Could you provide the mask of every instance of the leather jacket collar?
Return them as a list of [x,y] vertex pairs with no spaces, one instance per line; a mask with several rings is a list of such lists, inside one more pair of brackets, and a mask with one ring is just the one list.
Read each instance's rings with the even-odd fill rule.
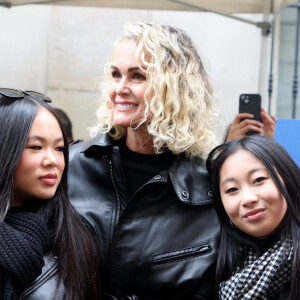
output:
[[[198,157],[195,157],[191,159],[187,158],[184,154],[179,154],[168,172],[162,172],[159,179],[166,182],[168,174],[169,174],[171,180],[177,195],[180,200],[185,203],[196,206],[211,203],[213,202],[212,197],[212,193],[206,179],[207,177],[207,173],[204,160]],[[82,146],[81,153],[88,153],[88,154],[96,157],[100,155],[105,149],[113,147],[114,143],[111,137],[107,134],[98,134],[96,137],[86,142]],[[204,189],[207,193],[202,193]],[[202,180],[204,176],[206,180]]]
[[85,142],[82,148],[81,153],[82,153],[86,152],[95,147],[108,147],[113,145],[113,141],[111,137],[107,134],[99,134],[94,138]]

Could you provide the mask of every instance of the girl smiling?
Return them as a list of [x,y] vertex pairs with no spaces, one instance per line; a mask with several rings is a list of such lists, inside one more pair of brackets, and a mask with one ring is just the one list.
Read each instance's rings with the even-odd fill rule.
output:
[[210,153],[207,162],[207,166],[210,176],[217,211],[222,226],[220,251],[217,266],[217,285],[219,289],[219,299],[300,299],[300,286],[298,282],[300,274],[300,252],[299,248],[300,234],[300,201],[299,189],[300,185],[300,172],[298,167],[286,151],[278,143],[271,139],[260,135],[256,135],[235,140],[217,147]]

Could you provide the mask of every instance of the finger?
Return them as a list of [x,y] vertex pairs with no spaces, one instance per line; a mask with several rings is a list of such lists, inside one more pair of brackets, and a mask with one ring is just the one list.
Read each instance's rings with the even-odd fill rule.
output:
[[276,117],[275,120],[272,118],[274,117],[272,117],[264,111],[262,111],[261,113],[261,117],[263,122],[263,124],[267,125],[265,124],[271,125],[276,123]]
[[263,123],[253,119],[246,119],[242,121],[239,124],[240,127],[250,126],[254,126],[262,128],[263,126],[264,128],[264,124]]
[[262,112],[266,113],[265,109],[261,107],[261,112]]
[[238,114],[237,114],[233,122],[233,124],[237,124],[241,122],[243,119],[247,119],[247,118],[251,119],[254,118],[254,115],[247,113],[240,113]]
[[258,134],[263,134],[264,132],[263,128],[251,125],[249,125],[243,128],[244,135],[245,134],[246,134],[251,131],[251,132],[260,133]]
[[261,116],[263,124],[266,124],[273,123],[273,121],[271,117],[266,113],[262,111],[261,114]]

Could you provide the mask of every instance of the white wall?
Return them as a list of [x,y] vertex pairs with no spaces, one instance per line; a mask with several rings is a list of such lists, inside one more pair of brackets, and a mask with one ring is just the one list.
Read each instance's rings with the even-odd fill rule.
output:
[[32,7],[19,7],[11,9],[0,7],[0,82],[0,86],[5,87],[33,88],[39,91],[45,91],[47,87],[48,44],[49,21],[51,16],[51,10],[47,7]]
[[[210,13],[136,10],[75,7],[26,5],[9,9],[0,7],[0,86],[35,90],[46,93],[53,99],[53,104],[64,109],[69,115],[73,122],[75,138],[88,139],[86,128],[95,122],[95,111],[100,100],[98,90],[98,83],[105,60],[111,51],[115,40],[122,35],[124,24],[135,21],[149,21],[172,25],[182,28],[192,37],[205,60],[219,96],[221,107],[227,122],[231,122],[238,109],[238,95],[245,92],[252,93],[258,92],[261,37],[261,31],[254,26]],[[262,15],[242,15],[242,17],[254,20],[261,20]]]

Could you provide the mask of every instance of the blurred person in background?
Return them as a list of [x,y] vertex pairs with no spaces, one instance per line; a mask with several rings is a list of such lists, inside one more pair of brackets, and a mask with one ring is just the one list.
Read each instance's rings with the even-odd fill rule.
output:
[[67,136],[68,144],[72,143],[74,141],[73,137],[72,128],[72,123],[70,119],[66,113],[66,112],[59,108],[54,108],[56,114],[60,121],[62,127],[65,132],[66,136]]

